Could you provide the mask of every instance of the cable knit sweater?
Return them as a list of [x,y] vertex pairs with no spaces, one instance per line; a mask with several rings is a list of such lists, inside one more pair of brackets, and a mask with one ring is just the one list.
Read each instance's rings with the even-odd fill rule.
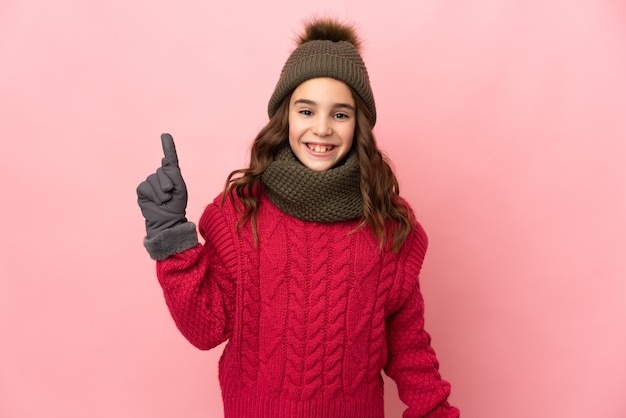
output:
[[382,370],[397,383],[400,398],[408,406],[403,417],[459,417],[459,411],[447,403],[450,385],[440,377],[437,360],[424,327],[424,306],[418,283],[418,277],[427,245],[426,235],[419,226],[409,237],[399,252],[381,251],[369,228],[355,229],[359,221],[324,223],[302,221],[282,212],[263,194],[257,218],[258,242],[256,246],[249,224],[237,230],[235,226],[239,214],[228,199],[222,208],[219,198],[207,207],[199,223],[199,230],[205,242],[157,262],[157,272],[169,309],[181,333],[199,349],[209,349],[228,341],[218,365],[226,418],[321,418],[384,417]]

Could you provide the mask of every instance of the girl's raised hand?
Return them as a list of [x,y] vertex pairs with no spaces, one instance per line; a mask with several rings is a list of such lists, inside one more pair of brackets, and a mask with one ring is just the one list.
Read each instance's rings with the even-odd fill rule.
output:
[[188,198],[186,186],[180,170],[177,153],[173,139],[170,134],[165,133],[160,136],[164,155],[160,167],[137,187],[138,204],[145,219],[147,238],[152,238],[162,231],[187,221],[186,216],[186,207]]

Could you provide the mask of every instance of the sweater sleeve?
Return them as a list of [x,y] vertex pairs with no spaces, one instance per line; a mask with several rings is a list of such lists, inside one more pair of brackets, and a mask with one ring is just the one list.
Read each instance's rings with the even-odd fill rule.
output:
[[396,306],[386,319],[388,360],[385,369],[386,374],[396,382],[400,399],[408,406],[403,414],[403,418],[452,418],[459,417],[459,410],[448,403],[447,399],[450,393],[450,384],[442,379],[439,372],[439,363],[432,347],[430,335],[424,330],[424,302],[419,286],[418,277],[427,244],[425,233],[419,227],[417,233],[411,238],[407,249],[401,252],[398,273]]
[[235,283],[236,261],[236,252],[230,229],[218,205],[214,202],[205,209],[199,224],[199,230],[205,242],[170,256],[165,259],[157,261],[157,276],[162,287],[168,308],[180,332],[196,347],[203,350],[210,349],[229,339],[232,334],[236,288]]

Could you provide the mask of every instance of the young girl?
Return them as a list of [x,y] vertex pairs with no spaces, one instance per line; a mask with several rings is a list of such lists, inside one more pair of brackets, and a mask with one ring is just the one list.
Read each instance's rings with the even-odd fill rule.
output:
[[218,366],[226,418],[276,417],[383,417],[383,371],[397,382],[400,399],[408,406],[403,417],[459,417],[459,411],[447,402],[451,386],[439,376],[437,359],[424,326],[424,307],[418,280],[428,241],[407,203],[399,197],[398,181],[376,144],[372,130],[376,121],[376,108],[366,69],[359,52],[360,43],[352,27],[328,18],[308,23],[298,45],[285,64],[268,107],[269,121],[254,140],[249,167],[230,173],[223,193],[207,206],[198,225],[205,244],[198,243],[196,226],[185,218],[187,194],[171,135],[162,135],[164,155],[161,167],[137,187],[138,201],[146,221],[145,247],[157,263],[157,275],[173,318],[183,335],[199,349],[209,349],[228,341]]

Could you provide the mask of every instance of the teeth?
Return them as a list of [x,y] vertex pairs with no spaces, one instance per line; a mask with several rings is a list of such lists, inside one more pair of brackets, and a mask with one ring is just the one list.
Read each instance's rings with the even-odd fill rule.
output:
[[329,146],[314,144],[308,144],[308,147],[312,150],[319,153],[324,153],[330,151],[333,147],[334,146]]

